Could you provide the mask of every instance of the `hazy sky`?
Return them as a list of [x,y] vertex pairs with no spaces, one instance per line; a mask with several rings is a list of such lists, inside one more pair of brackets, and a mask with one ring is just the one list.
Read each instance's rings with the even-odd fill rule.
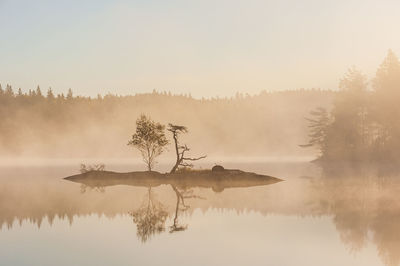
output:
[[35,88],[39,83],[44,91],[50,86],[58,93],[70,87],[78,94],[93,95],[110,92],[124,94],[156,90],[189,93],[196,97],[232,95],[238,91],[252,94],[264,89],[273,90],[319,87],[323,89],[334,89],[347,68],[354,65],[371,77],[390,47],[400,56],[400,36],[398,28],[400,24],[400,0],[328,0],[281,0],[277,1],[259,0],[200,0],[196,1],[180,0],[141,0],[137,1],[73,0],[64,1],[52,0],[0,0],[0,82],[3,86],[7,83],[24,89]]

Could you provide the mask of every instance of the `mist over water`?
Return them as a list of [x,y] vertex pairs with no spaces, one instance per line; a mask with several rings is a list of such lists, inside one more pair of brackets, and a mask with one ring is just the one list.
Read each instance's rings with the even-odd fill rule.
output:
[[0,74],[0,265],[215,265],[400,266],[400,61],[395,52],[400,43],[399,34],[393,30],[400,20],[397,14],[400,4],[395,1],[233,1],[88,1],[0,1],[0,33],[2,37]]
[[[239,265],[246,260],[251,260],[256,265],[263,265],[267,251],[268,260],[280,265],[296,265],[300,262],[310,265],[338,265],[399,265],[400,242],[397,236],[399,229],[397,218],[399,188],[398,175],[383,175],[373,169],[361,171],[349,169],[334,178],[317,166],[306,162],[290,163],[244,163],[226,162],[227,169],[234,166],[247,171],[273,175],[286,180],[272,185],[245,187],[251,183],[243,183],[243,188],[229,188],[216,193],[210,188],[178,187],[178,192],[185,196],[185,207],[179,204],[177,194],[168,184],[154,187],[119,185],[92,187],[65,180],[60,178],[77,173],[77,165],[29,167],[2,167],[0,190],[1,255],[2,261],[9,265],[54,264],[66,265],[72,263],[96,265],[105,265],[112,261],[123,264],[133,260],[147,264],[172,263],[190,257],[199,259],[194,265],[204,263],[217,266],[220,261],[230,261],[234,265]],[[144,233],[131,215],[150,203],[157,210],[156,214],[165,213],[160,230]],[[17,244],[21,236],[29,236],[29,241],[36,243],[36,250],[49,250],[51,255],[43,258],[28,245]],[[139,165],[109,164],[109,170],[121,172],[137,169]],[[149,256],[149,251],[162,254],[162,257]],[[282,252],[296,254],[293,256],[279,256]],[[175,250],[190,247],[184,254]],[[227,244],[232,237],[241,241]],[[168,169],[169,165],[160,165],[161,169]],[[201,244],[201,252],[193,246]],[[171,231],[174,225],[182,230]],[[110,252],[99,252],[106,248]],[[165,246],[166,241],[172,244]],[[92,252],[85,251],[89,247]]]

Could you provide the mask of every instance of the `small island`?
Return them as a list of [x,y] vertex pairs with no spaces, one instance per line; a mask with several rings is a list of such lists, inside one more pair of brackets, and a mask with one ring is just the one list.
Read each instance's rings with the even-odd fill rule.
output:
[[125,173],[120,173],[108,171],[100,171],[96,170],[67,177],[64,179],[83,184],[89,187],[103,187],[117,185],[127,185],[141,187],[156,187],[162,185],[171,185],[179,187],[191,187],[210,188],[216,192],[221,192],[227,188],[234,188],[258,186],[273,184],[282,181],[281,179],[266,175],[262,175],[254,173],[231,169],[225,169],[221,166],[215,166],[210,170],[181,170],[174,173],[167,173],[163,174],[155,171],[141,171]]
[[216,192],[221,192],[227,188],[232,188],[258,186],[273,184],[284,180],[275,177],[248,172],[236,169],[226,169],[220,165],[213,166],[211,170],[194,170],[192,162],[205,158],[206,156],[194,157],[196,158],[186,156],[186,152],[191,151],[186,144],[183,145],[179,143],[179,138],[180,134],[189,132],[185,126],[169,124],[167,130],[171,132],[174,143],[176,157],[176,161],[169,173],[161,173],[153,170],[157,157],[161,154],[169,143],[164,132],[165,126],[159,123],[155,122],[145,115],[141,115],[136,122],[136,130],[128,144],[139,150],[147,167],[148,171],[137,171],[125,173],[120,173],[104,170],[104,165],[100,164],[95,166],[87,167],[83,164],[81,166],[81,174],[71,176],[64,178],[67,180],[80,183],[90,187],[103,187],[117,185],[126,185],[146,187],[156,187],[162,185],[170,185],[178,187],[193,187],[210,188]]

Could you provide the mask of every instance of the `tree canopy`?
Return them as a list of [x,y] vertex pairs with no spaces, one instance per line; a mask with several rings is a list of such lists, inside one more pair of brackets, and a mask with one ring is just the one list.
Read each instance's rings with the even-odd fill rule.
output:
[[372,81],[373,91],[368,90],[366,77],[361,72],[354,68],[349,69],[339,84],[340,92],[336,95],[333,107],[329,114],[325,114],[320,108],[310,114],[316,118],[308,118],[310,131],[308,144],[302,146],[314,146],[320,150],[320,159],[327,161],[351,161],[398,162],[400,158],[400,74],[400,62],[390,49],[387,55],[378,69],[375,77]]
[[135,134],[133,134],[131,139],[127,144],[137,148],[141,153],[143,160],[146,164],[149,171],[151,171],[155,163],[156,163],[155,158],[163,152],[165,147],[168,143],[164,132],[165,126],[159,123],[155,122],[148,117],[142,114],[136,121],[136,130]]

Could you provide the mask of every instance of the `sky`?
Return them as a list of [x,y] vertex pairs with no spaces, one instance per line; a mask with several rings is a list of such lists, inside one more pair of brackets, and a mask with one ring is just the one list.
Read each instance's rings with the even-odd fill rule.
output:
[[337,89],[339,81],[349,67],[356,66],[371,79],[389,49],[400,55],[400,35],[398,31],[400,0],[305,0],[301,1],[293,0],[198,0],[131,0],[79,0],[0,0],[0,85],[11,84],[13,88],[34,89],[39,84],[43,91],[50,87],[57,93],[72,88],[75,94],[92,96],[109,93],[122,95],[149,92],[154,90],[190,94],[195,97],[231,96],[238,92],[255,94],[261,91],[288,90],[306,88]]

